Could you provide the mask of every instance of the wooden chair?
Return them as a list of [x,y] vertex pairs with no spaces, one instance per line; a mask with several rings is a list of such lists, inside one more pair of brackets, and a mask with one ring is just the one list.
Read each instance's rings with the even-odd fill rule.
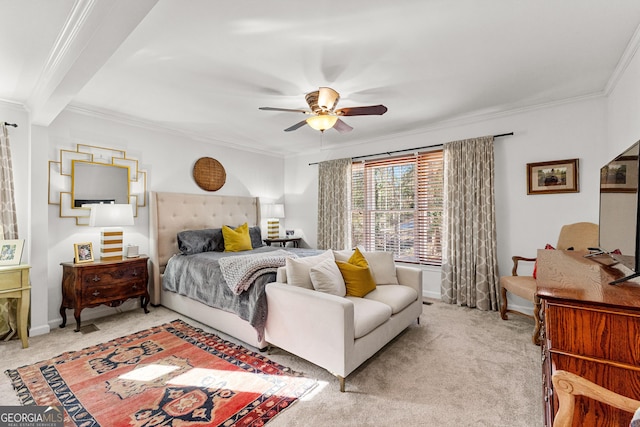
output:
[[598,401],[627,412],[634,413],[640,408],[640,401],[623,396],[596,384],[584,378],[569,372],[561,370],[556,370],[552,376],[552,381],[554,385],[554,391],[558,398],[559,407],[554,419],[553,427],[571,427],[573,422],[573,417],[575,406],[575,396],[579,395],[594,399]]
[[[508,319],[507,313],[515,313],[529,317],[531,316],[516,310],[508,309],[507,291],[513,294],[532,302],[534,306],[533,315],[535,325],[532,340],[534,344],[540,345],[540,301],[536,294],[537,287],[536,280],[533,276],[518,276],[517,271],[518,265],[520,261],[535,262],[537,258],[530,258],[519,256],[512,256],[513,263],[512,276],[502,276],[499,281],[501,289],[501,301],[500,314],[503,321]],[[577,223],[565,225],[561,229],[557,244],[555,248],[559,250],[566,250],[572,248],[577,251],[587,251],[589,247],[597,247],[599,241],[598,228],[597,224],[586,222],[581,222]]]

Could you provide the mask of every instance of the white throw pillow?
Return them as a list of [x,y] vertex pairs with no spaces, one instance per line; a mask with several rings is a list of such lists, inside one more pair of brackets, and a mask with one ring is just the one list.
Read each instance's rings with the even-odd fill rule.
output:
[[287,283],[292,285],[314,290],[310,275],[310,268],[315,266],[328,259],[334,261],[333,253],[330,249],[318,255],[295,258],[287,258],[285,267],[286,269]]
[[355,250],[343,250],[339,251],[335,250],[333,252],[334,257],[336,261],[348,262],[349,258],[353,255],[354,251]]
[[391,252],[377,251],[370,252],[362,251],[362,253],[366,259],[376,284],[380,285],[385,284],[390,284],[399,285],[396,274],[396,268],[393,253]]
[[313,287],[316,291],[318,291],[342,297],[346,296],[346,286],[342,275],[336,263],[333,259],[328,259],[315,266],[310,268],[310,276]]

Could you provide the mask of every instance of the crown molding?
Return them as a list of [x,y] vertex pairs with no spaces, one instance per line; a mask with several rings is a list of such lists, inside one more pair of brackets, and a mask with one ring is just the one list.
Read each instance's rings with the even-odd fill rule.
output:
[[206,136],[201,134],[163,125],[153,121],[146,120],[133,116],[115,112],[110,110],[100,109],[85,105],[79,104],[69,104],[65,109],[65,111],[99,119],[107,120],[152,131],[161,132],[175,136],[186,137],[192,140],[217,145],[242,151],[275,157],[284,157],[283,155],[266,150],[262,150],[252,147],[241,145],[237,143],[231,143]]
[[29,113],[29,109],[23,104],[19,102],[9,100],[1,99],[0,97],[0,107],[5,108],[24,113]]
[[77,37],[79,32],[93,9],[95,4],[95,0],[76,0],[64,25],[57,38],[46,62],[39,80],[45,84],[54,76]]
[[607,97],[611,94],[619,82],[620,78],[624,75],[626,70],[633,59],[640,45],[640,26],[638,26],[634,34],[627,45],[623,53],[605,87],[604,93]]
[[34,87],[27,103],[33,107],[40,99],[44,94],[51,90],[52,82],[59,76],[63,75],[67,72],[62,68],[68,68],[71,51],[81,32],[96,3],[96,0],[76,0],[74,4],[49,54],[35,86]]
[[[350,143],[339,143],[328,145],[318,148],[318,153],[337,148],[341,149],[346,148],[352,148],[361,145],[392,140],[400,138],[424,134],[445,129],[469,125],[480,122],[498,119],[528,112],[596,99],[606,97],[603,91],[541,103],[521,106],[517,106],[510,104],[499,107],[491,111],[483,110],[457,116],[443,120],[435,121],[410,131],[403,131],[381,137]],[[298,155],[296,154],[286,156],[286,158],[293,158]],[[506,132],[512,130],[502,130],[497,132]]]

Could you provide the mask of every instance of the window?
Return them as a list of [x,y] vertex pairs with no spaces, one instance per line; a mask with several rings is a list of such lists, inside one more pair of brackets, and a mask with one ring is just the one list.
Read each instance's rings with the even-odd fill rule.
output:
[[381,160],[353,163],[352,169],[351,222],[352,244],[361,246],[368,250],[393,251],[397,261],[435,265],[441,265],[441,237],[443,206],[443,151],[432,151],[424,153]]

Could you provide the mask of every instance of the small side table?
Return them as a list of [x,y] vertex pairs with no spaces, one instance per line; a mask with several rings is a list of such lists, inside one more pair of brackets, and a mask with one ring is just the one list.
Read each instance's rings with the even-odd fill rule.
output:
[[30,300],[30,291],[31,287],[29,283],[29,271],[31,267],[25,264],[0,267],[0,298],[15,298],[20,299],[17,309],[17,320],[18,334],[21,339],[23,348],[28,348],[28,339],[27,328]]
[[299,248],[299,243],[302,239],[298,237],[299,238],[276,238],[274,239],[270,238],[264,239],[264,241],[268,247],[272,245],[272,243],[279,243],[282,247],[286,246],[288,242],[292,242],[292,246],[297,248],[298,246]]

